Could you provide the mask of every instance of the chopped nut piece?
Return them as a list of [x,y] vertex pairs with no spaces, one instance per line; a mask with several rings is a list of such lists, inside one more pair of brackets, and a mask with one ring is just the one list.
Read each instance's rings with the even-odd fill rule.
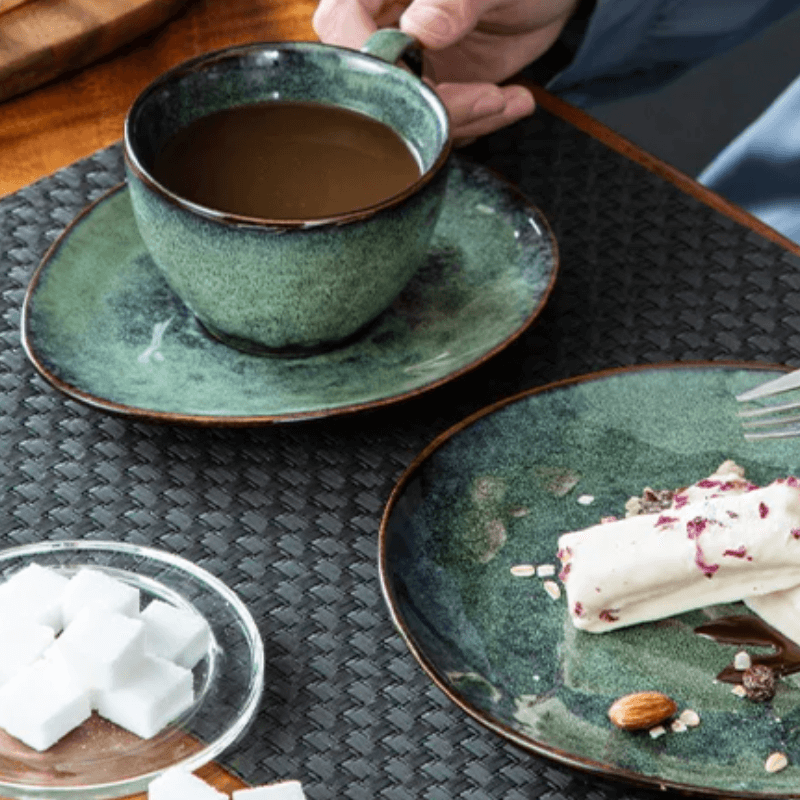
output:
[[585,494],[581,495],[577,498],[577,502],[582,505],[589,505],[593,503],[595,498],[591,495]]
[[747,692],[743,685],[736,685],[732,687],[731,692],[736,695],[740,697],[747,697]]
[[700,718],[696,711],[690,709],[686,709],[679,715],[678,719],[687,727],[697,727],[700,723]]
[[749,653],[745,651],[736,652],[733,663],[734,669],[739,670],[746,670],[752,666],[752,660]]
[[659,725],[650,729],[649,732],[650,737],[654,739],[666,734],[666,729],[663,725]]
[[788,758],[784,753],[778,752],[773,752],[766,760],[764,767],[767,772],[774,773],[782,770],[788,766]]
[[625,504],[625,517],[636,516],[643,512],[641,510],[642,505],[640,497],[632,497]]
[[674,719],[670,726],[671,730],[676,733],[680,733],[685,732],[687,728],[686,724],[679,719]]
[[555,565],[551,564],[542,564],[537,567],[537,573],[538,577],[550,577],[556,574],[556,570]]
[[557,583],[551,580],[543,581],[543,586],[548,595],[555,600],[560,598],[561,594],[561,590]]
[[627,502],[625,506],[626,516],[634,516],[642,514],[649,514],[670,508],[675,492],[669,489],[661,490],[654,490],[648,487],[644,489],[641,497],[631,497]]
[[511,566],[510,570],[511,574],[516,577],[529,577],[536,574],[536,569],[535,565],[525,564]]
[[745,670],[742,677],[742,685],[746,693],[747,697],[755,702],[764,702],[771,699],[775,695],[776,684],[774,672],[771,668],[765,665],[756,664]]

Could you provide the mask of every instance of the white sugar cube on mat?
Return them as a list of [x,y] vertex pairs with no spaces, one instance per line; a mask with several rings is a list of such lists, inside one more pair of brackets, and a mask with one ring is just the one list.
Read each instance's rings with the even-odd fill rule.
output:
[[144,622],[118,613],[112,613],[91,606],[84,610],[66,627],[54,646],[71,666],[76,675],[81,676],[92,689],[115,688],[128,682],[137,675],[145,656],[145,641]]
[[88,568],[82,568],[70,579],[64,591],[62,606],[64,625],[68,624],[86,607],[98,607],[128,616],[138,616],[140,605],[140,593],[138,589],[99,570]]
[[40,657],[55,640],[55,632],[52,627],[31,622],[22,621],[18,622],[0,621],[0,686],[6,682],[24,667],[30,664]]
[[227,799],[228,795],[218,791],[206,782],[192,773],[176,768],[167,771],[150,783],[148,790],[148,800],[214,800]]
[[16,674],[0,690],[0,726],[10,734],[38,751],[44,751],[88,718],[91,713],[89,691],[75,680],[68,669],[54,661],[46,659],[40,659]]
[[136,676],[126,684],[116,689],[100,689],[95,694],[95,705],[100,715],[144,739],[149,739],[193,704],[193,677],[191,671],[159,657],[147,656],[141,664]]
[[24,619],[48,626],[59,632],[63,624],[62,615],[62,596],[70,579],[49,568],[32,563],[12,575],[0,585],[0,621],[17,621]]
[[305,795],[300,782],[295,780],[290,780],[262,786],[238,790],[234,791],[232,795],[233,800],[305,800]]
[[168,659],[184,667],[193,668],[206,654],[210,640],[210,632],[209,625],[203,617],[187,609],[174,606],[164,601],[154,600],[142,611],[140,619],[145,623],[146,647],[149,653]]

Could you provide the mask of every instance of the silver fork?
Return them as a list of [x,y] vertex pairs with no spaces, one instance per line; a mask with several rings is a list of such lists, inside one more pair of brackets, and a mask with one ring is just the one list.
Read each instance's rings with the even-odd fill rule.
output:
[[[739,416],[743,421],[745,439],[754,440],[772,438],[785,438],[800,437],[800,402],[769,403],[752,408],[740,410]],[[761,384],[736,396],[737,401],[744,403],[769,398],[800,387],[800,370],[795,370]]]

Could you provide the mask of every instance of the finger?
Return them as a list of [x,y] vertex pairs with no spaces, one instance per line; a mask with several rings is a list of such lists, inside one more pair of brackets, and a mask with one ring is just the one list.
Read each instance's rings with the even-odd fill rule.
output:
[[312,18],[312,24],[316,33],[323,42],[348,47],[360,47],[364,42],[377,28],[375,20],[383,7],[383,0],[321,0]]
[[453,128],[453,138],[456,144],[483,136],[508,126],[533,113],[536,106],[532,96],[526,90],[524,94],[513,93],[502,112],[493,115],[477,118]]
[[521,87],[504,87],[504,96],[506,100],[505,107],[499,112],[483,116],[476,116],[453,127],[452,136],[457,146],[493,132],[512,124],[534,112],[535,104],[532,95]]
[[400,17],[399,24],[402,31],[418,39],[426,48],[439,49],[449,46],[472,30],[486,9],[497,4],[497,0],[415,0]]
[[450,84],[444,83],[434,87],[437,93],[447,108],[452,126],[459,126],[478,118],[500,113],[504,110],[506,103],[502,90],[494,84],[478,83],[466,84],[456,83]]
[[517,86],[498,87],[492,84],[479,83],[469,84],[444,84],[437,85],[436,90],[446,107],[450,118],[453,138],[457,140],[470,137],[480,136],[514,122],[532,113],[535,106],[532,94],[525,87]]
[[479,119],[453,129],[453,139],[455,146],[459,147],[471,143],[476,139],[494,132],[510,125],[518,121],[531,113],[529,110],[521,114],[506,110],[499,114]]

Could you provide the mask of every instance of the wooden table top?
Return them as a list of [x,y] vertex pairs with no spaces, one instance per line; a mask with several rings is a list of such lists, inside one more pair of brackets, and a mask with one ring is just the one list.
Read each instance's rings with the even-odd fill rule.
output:
[[[97,62],[73,74],[56,79],[43,86],[0,103],[0,196],[6,195],[121,138],[125,113],[135,97],[148,83],[165,70],[195,55],[230,45],[255,41],[316,39],[310,21],[316,2],[311,0],[188,0],[172,19]],[[22,8],[35,9],[35,0]],[[3,19],[0,15],[0,38]]]

